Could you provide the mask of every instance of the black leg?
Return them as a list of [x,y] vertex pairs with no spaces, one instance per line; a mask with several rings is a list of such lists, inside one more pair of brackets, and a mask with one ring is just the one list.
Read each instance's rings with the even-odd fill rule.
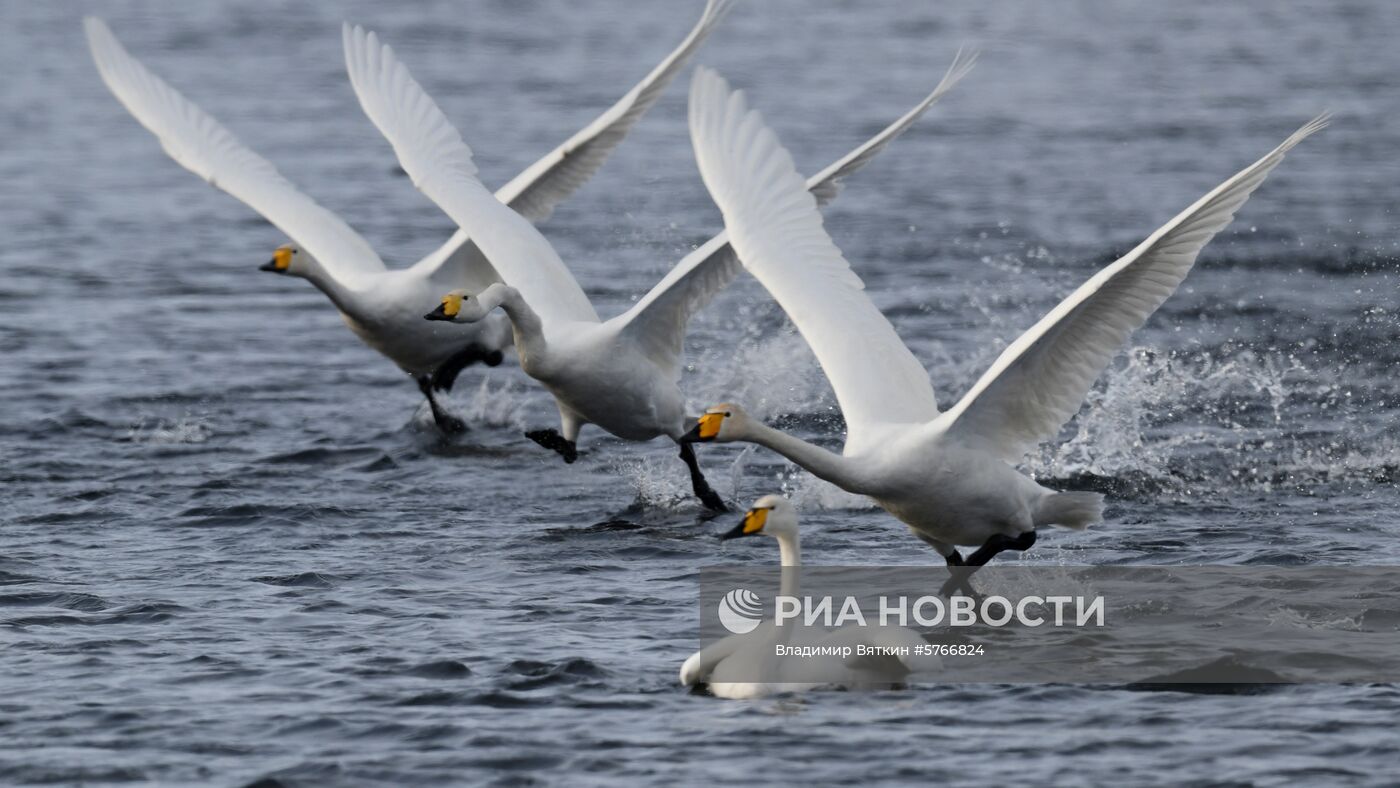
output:
[[1010,549],[1023,551],[1029,549],[1035,544],[1037,535],[1033,529],[1014,537],[1009,537],[999,534],[994,535],[988,539],[986,543],[967,558],[966,562],[967,566],[982,566],[1002,551]]
[[970,583],[969,578],[974,570],[968,568],[964,559],[955,548],[946,558],[950,576],[940,589],[940,594],[949,597],[953,596],[959,592],[966,596],[977,597],[977,593]]
[[504,357],[500,350],[487,351],[475,346],[469,346],[452,355],[435,369],[431,376],[431,385],[434,390],[443,391],[451,390],[460,372],[466,367],[478,363],[482,363],[493,367],[500,364]]
[[960,589],[968,596],[978,597],[970,582],[970,576],[980,567],[988,563],[991,559],[1004,550],[1028,550],[1035,544],[1037,536],[1035,531],[1031,530],[1014,537],[996,534],[989,538],[980,548],[964,559],[954,550],[947,558],[951,577],[941,588],[940,593],[949,596]]
[[686,464],[690,473],[694,493],[708,509],[721,512],[729,511],[728,507],[717,493],[711,488],[701,472],[696,455],[690,443],[680,443],[680,457]]
[[578,457],[575,443],[564,438],[556,429],[543,429],[526,432],[526,436],[544,448],[558,452],[563,458],[566,464],[574,462]]
[[433,394],[432,378],[426,375],[416,377],[420,390],[426,398],[429,404],[436,424],[441,431],[447,434],[458,434],[466,431],[467,427],[462,420],[450,414],[438,404]]

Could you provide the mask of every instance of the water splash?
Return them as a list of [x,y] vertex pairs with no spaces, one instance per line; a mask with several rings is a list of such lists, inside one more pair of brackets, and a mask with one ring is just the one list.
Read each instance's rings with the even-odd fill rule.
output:
[[[1119,478],[1138,475],[1170,485],[1201,481],[1268,491],[1280,483],[1303,485],[1335,480],[1342,476],[1368,477],[1395,466],[1400,457],[1400,445],[1382,436],[1362,444],[1334,432],[1317,430],[1320,415],[1331,410],[1336,417],[1352,407],[1341,370],[1311,370],[1293,355],[1224,350],[1165,355],[1144,347],[1135,347],[1091,391],[1064,440],[1047,442],[1026,462],[1026,469],[1038,477],[1064,478],[1081,474]],[[1303,424],[1314,425],[1305,433],[1295,428]]]
[[610,464],[613,473],[623,478],[633,489],[637,503],[647,508],[678,510],[698,505],[694,497],[688,474],[681,463],[672,456],[650,455],[632,455],[612,460]]
[[777,334],[744,342],[723,352],[711,352],[690,366],[693,371],[704,371],[683,383],[694,412],[721,402],[737,402],[754,417],[764,420],[787,414],[812,412],[835,402],[830,389],[811,351],[799,334],[790,328]]
[[525,414],[530,395],[522,384],[513,380],[508,380],[497,387],[492,385],[492,375],[485,374],[465,407],[464,414],[468,423],[524,429],[526,421]]

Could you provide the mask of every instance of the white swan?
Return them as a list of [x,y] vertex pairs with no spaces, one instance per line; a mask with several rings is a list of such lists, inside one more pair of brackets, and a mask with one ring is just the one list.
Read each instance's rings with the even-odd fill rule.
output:
[[1327,124],[1325,114],[1303,126],[1271,152],[1209,192],[1120,259],[1100,271],[1006,349],[959,403],[940,414],[926,371],[863,292],[863,286],[829,236],[786,151],[743,97],[711,70],[697,69],[690,94],[690,127],[699,168],[743,264],[779,302],[809,344],[833,387],[848,426],[844,451],[839,455],[769,428],[728,403],[708,409],[685,440],[754,442],[772,449],[816,475],[850,492],[867,495],[955,565],[964,563],[954,545],[979,545],[965,563],[979,566],[1003,549],[1029,549],[1040,525],[1082,528],[1102,518],[1101,494],[1049,491],[1011,466],[1075,414],[1093,382],[1127,337],[1177,289],[1206,243],[1219,231],[1292,147]]
[[[809,629],[790,625],[778,627],[770,618],[747,634],[730,636],[702,648],[683,663],[679,676],[683,687],[705,683],[711,693],[721,698],[740,699],[826,687],[869,689],[888,688],[900,684],[912,672],[929,672],[941,666],[938,658],[916,651],[928,643],[914,630],[896,626],[847,626],[811,637]],[[780,495],[769,495],[759,498],[736,527],[719,537],[723,540],[756,535],[771,537],[778,542],[781,565],[780,595],[792,597],[800,596],[800,541],[797,515],[791,503]],[[853,657],[846,659],[831,655],[777,656],[777,646],[877,646],[908,651],[906,656]]]
[[[482,320],[499,305],[511,320],[522,369],[553,393],[560,413],[562,433],[544,429],[527,435],[573,462],[580,426],[591,423],[625,440],[642,441],[665,435],[678,442],[688,426],[679,381],[682,343],[688,319],[741,270],[721,235],[684,258],[655,288],[624,314],[601,323],[586,295],[545,238],[537,230],[484,189],[476,177],[470,148],[390,50],[372,33],[345,26],[344,41],[350,80],[367,114],[388,139],[412,182],[470,234],[503,282],[484,288],[452,291],[428,318],[468,323]],[[901,119],[806,183],[804,188],[830,199],[843,177],[860,168],[963,76],[974,60],[960,56],[935,91]],[[724,509],[723,501],[707,486],[691,446],[681,443],[680,452],[689,469],[695,494],[711,509]]]
[[[389,270],[369,244],[340,218],[296,189],[270,163],[240,143],[230,132],[129,55],[101,20],[89,17],[84,22],[89,45],[101,77],[118,99],[158,139],[168,154],[183,166],[253,208],[294,241],[277,249],[263,270],[305,278],[326,294],[356,336],[413,376],[430,405],[437,424],[448,433],[463,430],[464,424],[439,406],[433,391],[449,391],[462,368],[477,361],[497,365],[510,341],[510,327],[503,318],[476,325],[429,324],[421,317],[448,289],[466,287],[479,289],[500,280],[465,233],[459,229],[444,245],[409,268]],[[496,193],[500,200],[534,223],[548,217],[554,208],[593,175],[727,13],[735,0],[709,0],[700,19],[681,44],[620,100],[574,136],[523,171]]]

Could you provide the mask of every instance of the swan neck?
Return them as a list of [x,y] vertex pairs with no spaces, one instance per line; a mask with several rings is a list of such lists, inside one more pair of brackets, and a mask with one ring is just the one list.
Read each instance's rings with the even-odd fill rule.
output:
[[528,374],[533,366],[537,366],[547,353],[542,321],[538,315],[528,304],[517,289],[501,283],[491,285],[479,297],[488,310],[500,306],[511,322],[514,342],[522,367]]
[[777,537],[779,547],[781,567],[780,586],[780,594],[786,596],[796,596],[799,591],[799,579],[801,564],[799,537],[795,534],[783,533]]
[[306,269],[302,276],[325,295],[335,306],[338,310],[353,317],[357,316],[357,306],[354,293],[339,282],[335,277],[331,276],[314,260],[308,260],[303,263]]
[[800,541],[796,534],[782,533],[777,538],[780,554],[780,562],[783,567],[800,567],[801,563]]
[[758,422],[754,421],[747,439],[776,452],[820,478],[848,491],[858,492],[851,487],[857,484],[850,461],[844,457]]

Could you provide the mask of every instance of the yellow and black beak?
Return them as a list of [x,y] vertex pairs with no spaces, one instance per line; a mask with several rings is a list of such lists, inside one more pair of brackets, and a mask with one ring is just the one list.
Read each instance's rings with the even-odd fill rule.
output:
[[456,317],[460,310],[462,299],[461,295],[453,294],[449,294],[443,298],[441,303],[431,312],[427,313],[424,318],[431,321],[449,321]]
[[766,508],[755,508],[748,511],[741,522],[736,527],[718,537],[722,541],[757,534],[763,529],[770,509]]
[[285,273],[290,266],[293,250],[283,247],[275,250],[271,259],[265,264],[261,266],[258,270],[277,273]]
[[681,438],[682,442],[688,443],[713,441],[719,433],[725,414],[718,412],[707,412],[698,419],[696,426]]

